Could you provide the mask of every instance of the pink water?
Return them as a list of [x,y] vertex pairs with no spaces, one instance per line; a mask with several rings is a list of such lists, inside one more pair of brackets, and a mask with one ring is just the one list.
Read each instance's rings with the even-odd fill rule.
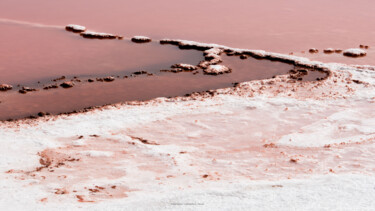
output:
[[[50,1],[44,0],[28,1],[1,0],[0,5],[0,83],[7,83],[15,86],[12,92],[0,93],[0,119],[24,117],[40,111],[53,113],[68,112],[86,107],[133,100],[145,100],[162,96],[175,96],[193,92],[230,86],[234,82],[268,78],[274,75],[287,73],[292,67],[285,64],[249,59],[244,62],[238,59],[228,58],[225,62],[235,70],[227,76],[213,77],[189,74],[169,75],[162,74],[158,71],[176,63],[184,63],[197,64],[202,58],[202,52],[191,50],[179,50],[176,46],[158,45],[157,40],[163,38],[175,38],[227,45],[231,47],[258,49],[302,56],[325,62],[339,62],[351,64],[375,64],[374,44],[375,26],[373,9],[375,2],[366,0],[353,2],[348,0],[338,1],[300,1],[296,0],[282,1],[273,0],[267,1],[244,0],[232,1],[213,0],[205,1],[174,1],[170,0],[156,1],[147,0],[140,2],[121,0],[102,1],[94,0],[82,0]],[[52,79],[62,76],[70,78],[76,76],[84,80],[91,77],[116,76],[123,76],[139,70],[146,70],[157,75],[156,77],[143,77],[109,83],[81,84],[70,90],[61,89],[35,92],[22,95],[15,92],[22,86],[33,86],[40,89],[46,84],[50,84]],[[64,30],[64,26],[71,23],[83,25],[91,30],[116,34],[124,36],[125,40],[97,40],[85,39],[78,35]],[[357,47],[361,44],[368,45],[367,56],[360,58],[349,58],[339,54],[324,54],[322,49],[330,47],[343,49]],[[135,35],[143,35],[151,37],[155,42],[144,44],[134,44],[127,39]],[[308,54],[308,48],[319,48],[320,54]]]
[[[27,1],[1,0],[0,5],[1,18],[13,19],[52,25],[65,25],[71,23],[80,24],[99,31],[122,34],[126,36],[145,35],[158,39],[167,37],[172,38],[180,38],[197,41],[218,43],[235,47],[267,50],[284,53],[306,51],[312,47],[321,49],[330,47],[343,49],[360,46],[358,44],[374,45],[375,25],[373,8],[375,8],[375,2],[370,0],[351,1],[347,0],[333,0],[329,1],[321,0],[309,1],[291,0],[285,1],[271,0],[267,1],[247,0],[226,1],[220,0],[209,0],[205,1],[195,0],[185,1],[167,0],[159,1],[145,0],[140,3],[135,1],[121,0],[100,1],[96,0],[81,0],[49,1],[45,0]],[[372,47],[370,49],[366,58],[352,60],[344,57],[328,56],[323,54],[315,55],[305,55],[319,60],[361,64],[375,64]]]

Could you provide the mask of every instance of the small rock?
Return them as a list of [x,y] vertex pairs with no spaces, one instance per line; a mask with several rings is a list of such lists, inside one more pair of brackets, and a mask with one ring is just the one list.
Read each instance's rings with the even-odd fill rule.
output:
[[151,39],[151,38],[144,36],[135,36],[133,37],[132,37],[131,41],[138,43],[145,43],[153,41]]
[[54,84],[53,85],[49,85],[44,87],[43,89],[45,89],[45,90],[58,88],[58,85]]
[[111,76],[107,76],[109,77],[105,77],[102,79],[106,82],[111,82],[115,80],[115,78]]
[[118,36],[111,34],[107,33],[103,33],[90,31],[85,31],[87,32],[82,32],[79,34],[85,38],[104,39],[115,39],[120,36]]
[[44,112],[39,112],[38,115],[40,117],[46,116],[48,114]]
[[308,74],[308,70],[304,69],[298,69],[297,72],[301,74],[306,75]]
[[335,53],[341,53],[342,51],[342,49],[335,49]]
[[27,92],[36,91],[38,90],[28,87],[21,87],[23,88],[19,90],[19,93],[26,94]]
[[4,91],[11,90],[13,87],[11,85],[5,84],[0,84],[0,91]]
[[65,81],[67,82],[62,82],[64,83],[60,84],[61,87],[66,88],[70,88],[74,86],[74,83],[69,81]]
[[132,73],[135,75],[137,75],[150,74],[146,71],[137,71]]
[[52,81],[56,82],[57,81],[66,79],[66,77],[65,76],[61,76],[61,77],[53,79]]
[[314,48],[310,48],[309,51],[309,53],[317,53],[320,51],[318,49]]
[[84,32],[86,29],[86,27],[78,25],[72,24],[70,24],[65,27],[65,28],[67,31],[78,32]]
[[166,72],[179,73],[185,71],[181,68],[171,68],[173,69],[168,69],[160,70],[160,72]]
[[240,54],[240,59],[247,59],[249,57],[246,55],[242,54],[241,56]]
[[198,68],[197,66],[188,64],[184,64],[180,63],[181,64],[175,64],[170,67],[173,68],[180,68],[185,71],[190,71],[197,70]]
[[328,49],[324,49],[323,52],[327,54],[333,53],[336,51],[332,48],[326,48]]
[[36,89],[28,87],[22,87],[22,90],[24,90],[28,92],[33,91],[38,91]]
[[352,57],[359,57],[366,56],[367,53],[364,50],[356,48],[350,48],[352,49],[348,49],[343,52],[344,57],[345,56]]
[[360,45],[359,47],[361,48],[368,49],[370,47],[366,45]]

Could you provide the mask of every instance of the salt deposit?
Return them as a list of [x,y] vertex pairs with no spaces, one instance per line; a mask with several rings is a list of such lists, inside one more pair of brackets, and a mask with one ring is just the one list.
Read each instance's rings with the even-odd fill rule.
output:
[[205,69],[203,70],[205,74],[212,75],[218,75],[226,73],[230,73],[231,71],[231,69],[223,65],[210,65]]
[[89,38],[104,39],[115,39],[119,37],[119,36],[108,33],[95,32],[91,31],[84,31],[86,32],[82,32],[79,34],[85,38]]
[[72,24],[70,24],[65,27],[65,28],[67,31],[78,32],[82,32],[86,31],[86,27],[78,25]]
[[352,49],[348,49],[343,52],[343,55],[350,57],[361,57],[366,55],[367,54],[366,51],[365,51],[361,49],[355,48],[350,48]]

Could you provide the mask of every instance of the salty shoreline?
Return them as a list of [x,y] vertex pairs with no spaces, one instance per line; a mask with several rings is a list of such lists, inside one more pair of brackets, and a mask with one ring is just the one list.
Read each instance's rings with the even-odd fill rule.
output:
[[[313,82],[291,82],[287,75],[281,75],[274,78],[240,83],[233,87],[202,93],[196,93],[186,97],[160,98],[144,102],[133,102],[102,107],[83,113],[44,117],[34,120],[23,120],[1,123],[0,133],[2,140],[1,172],[3,192],[12,192],[17,195],[2,194],[2,200],[8,204],[21,203],[15,207],[54,209],[62,208],[121,209],[128,207],[135,209],[203,209],[244,207],[298,209],[306,206],[330,209],[368,208],[373,206],[373,185],[375,167],[371,159],[375,155],[374,134],[375,116],[371,112],[375,102],[375,74],[373,66],[354,66],[316,62],[301,58],[256,51],[264,56],[272,55],[308,66],[323,68],[331,74],[324,80]],[[30,195],[20,200],[16,193]]]
[[[11,121],[22,118],[34,118],[51,114],[75,113],[109,104],[126,101],[141,100],[147,100],[157,97],[186,95],[194,92],[222,88],[248,80],[267,78],[287,73],[284,69],[289,67],[285,64],[290,64],[290,74],[291,80],[323,80],[330,73],[316,63],[307,63],[301,58],[257,50],[251,50],[231,48],[222,45],[201,43],[191,41],[172,39],[163,39],[155,41],[163,45],[169,44],[176,45],[181,49],[191,49],[202,51],[204,56],[198,64],[193,65],[180,63],[171,65],[170,69],[159,70],[162,74],[154,72],[138,71],[126,75],[88,78],[62,76],[51,80],[51,82],[38,83],[38,87],[17,86],[18,92],[25,96],[20,96],[11,91],[4,90],[10,93],[3,96],[1,107],[4,114],[1,119]],[[86,26],[68,25],[66,30],[74,32],[74,28],[81,29],[80,33],[86,33]],[[204,76],[225,74],[231,73],[230,77],[224,78],[209,78]],[[108,33],[89,32],[94,36],[88,38],[91,39],[102,36],[106,37]],[[141,75],[158,76],[147,80],[134,78]],[[77,85],[80,89],[68,92],[59,88],[60,86],[66,89]],[[111,85],[92,83],[96,81],[103,82],[112,82]],[[194,68],[189,70],[180,65],[189,65]],[[228,70],[216,72],[218,67]],[[192,71],[194,78],[185,74]],[[232,74],[231,66],[235,66],[235,70]],[[236,61],[229,56],[239,57]],[[9,85],[3,84],[2,86],[13,88]],[[244,71],[246,65],[249,71]],[[309,68],[303,69],[299,72],[298,68]],[[128,79],[122,83],[121,79]],[[175,73],[180,73],[176,78]],[[249,64],[244,65],[248,60]],[[131,40],[120,36],[124,39]],[[267,61],[271,61],[268,65]]]
[[100,0],[28,1],[1,0],[0,5],[0,73],[0,210],[283,210],[373,210],[375,206],[375,42],[374,1],[328,1],[272,0],[204,1],[198,0],[182,1],[168,0],[160,1]]

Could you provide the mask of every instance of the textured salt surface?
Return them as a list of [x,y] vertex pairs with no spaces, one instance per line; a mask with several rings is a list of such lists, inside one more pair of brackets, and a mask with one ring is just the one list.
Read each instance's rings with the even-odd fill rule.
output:
[[[323,67],[332,72],[326,80],[315,82],[289,82],[288,76],[280,76],[270,79],[241,83],[232,88],[221,89],[213,92],[169,99],[161,98],[142,103],[109,106],[86,113],[48,117],[38,120],[26,120],[1,124],[0,134],[2,139],[0,166],[2,173],[2,203],[13,208],[46,209],[74,209],[79,207],[87,209],[108,209],[119,210],[125,207],[132,209],[283,209],[369,209],[375,206],[373,199],[375,195],[374,187],[375,117],[372,111],[375,103],[375,68],[370,66],[350,66],[338,64],[326,64],[275,54],[302,64]],[[261,55],[274,54],[263,51]]]

